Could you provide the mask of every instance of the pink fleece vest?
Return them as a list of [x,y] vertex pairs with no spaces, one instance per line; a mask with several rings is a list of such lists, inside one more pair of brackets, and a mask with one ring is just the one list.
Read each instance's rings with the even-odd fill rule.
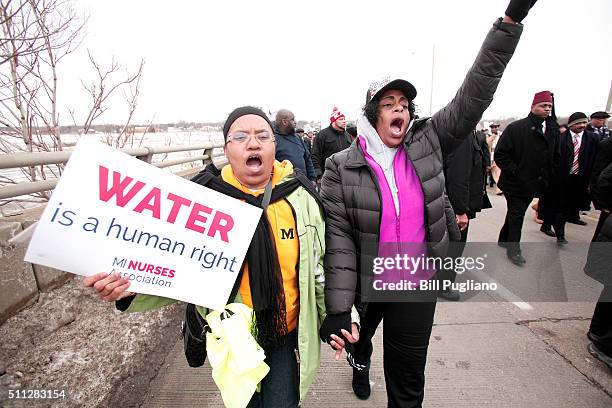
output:
[[[424,196],[420,181],[403,147],[398,148],[393,160],[394,176],[398,192],[399,216],[395,210],[395,205],[389,184],[382,168],[367,151],[365,138],[360,137],[359,141],[367,162],[376,176],[380,190],[382,202],[378,257],[394,257],[398,254],[419,257],[426,256],[424,202]],[[412,273],[404,269],[392,271],[386,271],[382,277],[385,282],[396,282],[402,279],[419,282],[417,280],[431,278],[432,272],[427,272],[425,268],[418,268]]]

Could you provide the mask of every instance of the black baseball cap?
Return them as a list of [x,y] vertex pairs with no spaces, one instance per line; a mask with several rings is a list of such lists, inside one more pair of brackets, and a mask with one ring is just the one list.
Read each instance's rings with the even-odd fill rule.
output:
[[417,94],[416,88],[409,82],[402,79],[397,79],[391,80],[387,77],[382,79],[372,82],[369,87],[366,97],[366,104],[376,97],[381,95],[385,92],[389,90],[399,90],[406,96],[409,101],[413,101]]

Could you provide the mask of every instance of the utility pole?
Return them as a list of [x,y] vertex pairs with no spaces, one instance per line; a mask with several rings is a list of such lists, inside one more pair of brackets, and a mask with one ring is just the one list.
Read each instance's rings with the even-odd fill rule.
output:
[[610,112],[612,107],[612,80],[611,82],[610,89],[608,98],[605,111],[608,112]]
[[429,116],[432,116],[433,112],[432,113],[433,107],[433,100],[434,84],[434,80],[435,58],[435,42],[432,47],[432,53],[431,74],[431,84],[430,91],[429,112]]

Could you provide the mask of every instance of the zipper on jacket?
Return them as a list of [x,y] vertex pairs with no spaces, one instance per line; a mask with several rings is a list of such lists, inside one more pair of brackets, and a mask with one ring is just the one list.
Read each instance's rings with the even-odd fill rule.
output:
[[[380,208],[377,228],[378,232],[377,252],[374,256],[378,256],[378,251],[380,248],[380,228],[382,220],[382,205],[383,205],[381,192],[380,191],[380,186],[378,185],[378,181],[373,171],[367,163],[366,166],[375,186],[379,199],[380,204]],[[362,312],[364,316],[367,312],[369,302],[363,302],[363,300],[361,304],[362,308]],[[363,288],[360,289],[363,291]]]
[[396,239],[397,247],[399,250],[400,238],[400,219],[399,215],[397,216],[396,217]]
[[294,352],[296,360],[297,366],[297,377],[298,397],[298,401],[302,400],[301,399],[300,391],[301,379],[300,373],[301,365],[299,337],[299,327],[300,315],[302,311],[301,305],[300,284],[300,258],[301,254],[300,247],[300,235],[298,229],[298,222],[296,213],[293,207],[289,201],[285,197],[283,200],[287,203],[291,210],[295,224],[296,230],[295,236],[297,237],[298,243],[298,253],[296,265],[297,285],[299,299],[298,300],[298,305],[299,309],[298,313],[298,317],[295,330],[296,344],[296,348],[294,348]]
[[[393,173],[396,191],[397,199],[397,209],[395,213],[396,223],[396,247],[398,254],[400,248],[401,228],[400,224],[401,216],[401,201],[398,182],[394,164],[395,156],[392,163]],[[408,153],[404,149],[404,153],[409,161]],[[401,145],[398,150],[404,148]],[[389,186],[390,191],[392,186]]]

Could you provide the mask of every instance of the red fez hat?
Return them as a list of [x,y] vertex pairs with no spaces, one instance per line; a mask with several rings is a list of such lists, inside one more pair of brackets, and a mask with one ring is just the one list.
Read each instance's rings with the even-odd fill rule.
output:
[[535,94],[533,99],[532,106],[536,105],[540,103],[553,103],[553,97],[551,92],[549,91],[542,91]]

